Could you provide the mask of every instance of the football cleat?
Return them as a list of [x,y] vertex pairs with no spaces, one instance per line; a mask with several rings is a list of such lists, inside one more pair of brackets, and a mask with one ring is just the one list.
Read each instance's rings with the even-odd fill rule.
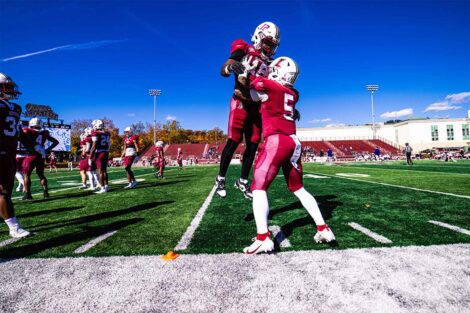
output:
[[217,195],[221,197],[221,198],[225,198],[226,196],[225,179],[219,179],[218,175],[215,180],[216,191]]
[[250,246],[243,249],[244,254],[256,254],[264,252],[266,253],[270,252],[274,250],[274,244],[272,240],[268,237],[263,241],[259,240],[255,240]]
[[30,235],[30,232],[22,228],[21,228],[18,223],[15,228],[10,230],[9,235],[13,238],[21,238],[26,237]]
[[107,188],[103,188],[103,186],[100,190],[95,192],[95,194],[100,194],[109,192],[108,191],[108,189]]
[[25,193],[21,199],[22,200],[33,200],[32,195],[29,193]]
[[250,191],[250,187],[248,183],[244,183],[239,179],[235,181],[234,186],[235,188],[240,190],[243,194],[246,199],[252,200],[253,198],[252,192]]
[[83,185],[79,187],[79,190],[82,190],[87,189],[87,185]]
[[43,193],[43,197],[44,199],[48,199],[50,197],[48,191],[44,191]]
[[130,188],[133,189],[137,186],[137,181],[133,181],[130,185]]
[[326,228],[322,231],[317,231],[317,232],[314,237],[315,242],[320,243],[328,243],[336,240],[334,235],[332,231],[330,230],[328,226],[326,226]]
[[128,189],[132,188],[131,185],[132,187],[132,183],[130,183],[124,187],[124,189]]
[[18,187],[16,189],[17,192],[22,192],[23,190],[23,185],[18,185]]

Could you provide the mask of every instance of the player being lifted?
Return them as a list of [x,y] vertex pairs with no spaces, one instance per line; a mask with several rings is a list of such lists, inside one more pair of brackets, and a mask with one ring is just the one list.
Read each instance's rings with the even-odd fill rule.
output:
[[[43,189],[43,195],[45,199],[49,197],[48,188],[48,181],[44,174],[45,166],[45,155],[41,155],[40,153],[28,151],[23,164],[23,170],[25,185],[23,200],[32,200],[31,187],[31,174],[35,168],[40,181]],[[43,147],[47,141],[52,143],[46,151],[46,154],[53,150],[59,143],[59,141],[50,135],[48,130],[43,129],[41,120],[38,118],[32,118],[29,122],[29,127],[23,130],[26,136],[33,142]]]
[[9,229],[9,235],[14,238],[20,238],[28,236],[30,233],[21,227],[16,217],[13,203],[11,197],[14,185],[14,181],[16,168],[16,162],[15,158],[18,141],[22,142],[25,148],[29,151],[35,151],[44,155],[44,147],[38,144],[34,145],[34,143],[26,137],[21,127],[20,118],[22,111],[20,106],[10,101],[18,98],[19,93],[18,87],[10,77],[0,72],[0,217],[3,218]]
[[253,254],[272,251],[274,247],[268,229],[268,220],[269,208],[267,194],[267,190],[277,175],[281,167],[288,187],[301,202],[317,225],[317,232],[314,237],[315,242],[330,242],[336,239],[334,235],[325,223],[317,203],[313,196],[304,188],[302,178],[301,151],[301,145],[296,136],[296,127],[294,115],[294,109],[299,97],[297,90],[293,87],[299,72],[297,64],[291,59],[287,57],[281,57],[274,60],[269,67],[269,79],[261,77],[254,78],[250,85],[250,93],[253,100],[262,102],[261,106],[262,124],[264,143],[254,168],[253,181],[251,187],[253,194],[253,211],[256,223],[257,235],[255,242],[243,250],[247,254]]
[[110,133],[104,129],[104,123],[100,120],[94,120],[92,123],[93,129],[91,133],[92,144],[90,152],[90,157],[88,163],[90,167],[92,164],[92,160],[96,163],[96,167],[98,170],[100,183],[102,188],[95,193],[105,193],[109,191],[108,182],[108,175],[107,170],[109,154],[110,142]]
[[123,188],[128,189],[133,189],[138,184],[131,169],[132,166],[136,158],[139,151],[138,141],[139,141],[138,136],[133,134],[131,127],[126,127],[124,131],[125,134],[124,139],[123,151],[121,157],[124,158],[124,164],[129,184]]
[[252,37],[253,46],[240,39],[233,41],[231,48],[231,55],[221,68],[221,76],[228,77],[233,73],[235,77],[235,82],[234,93],[230,102],[230,110],[228,128],[228,138],[227,143],[222,152],[220,163],[219,173],[215,180],[216,192],[220,197],[226,197],[225,178],[226,174],[234,153],[244,136],[246,146],[243,159],[240,177],[235,183],[235,187],[241,191],[246,198],[251,199],[252,195],[248,183],[248,177],[255,157],[261,134],[261,118],[259,112],[259,102],[254,101],[250,98],[248,86],[242,84],[238,79],[238,75],[243,74],[245,69],[241,62],[245,56],[250,56],[255,60],[259,61],[257,71],[259,75],[267,75],[266,68],[279,45],[280,41],[280,32],[278,27],[274,24],[270,22],[261,23],[256,29]]
[[155,173],[155,177],[159,177],[163,179],[165,177],[163,176],[165,164],[164,151],[164,142],[162,141],[157,141],[155,145],[155,153],[153,156],[154,160],[153,165],[154,163],[154,168],[158,171]]

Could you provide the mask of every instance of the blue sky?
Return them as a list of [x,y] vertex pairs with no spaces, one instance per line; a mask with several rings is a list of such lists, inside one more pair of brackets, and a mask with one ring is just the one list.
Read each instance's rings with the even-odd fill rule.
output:
[[76,118],[94,118],[104,116],[112,118],[121,129],[132,122],[153,120],[153,99],[146,94],[149,88],[160,88],[164,91],[157,101],[157,119],[162,122],[169,118],[177,118],[185,128],[209,129],[217,126],[225,130],[233,81],[220,76],[219,69],[228,56],[231,42],[239,37],[249,41],[255,27],[263,21],[272,21],[281,28],[281,44],[276,56],[288,55],[298,62],[301,72],[296,86],[300,93],[298,107],[302,115],[300,127],[316,127],[331,124],[362,124],[370,121],[370,100],[365,84],[380,84],[380,89],[375,97],[377,120],[384,121],[388,116],[412,114],[421,117],[465,117],[470,101],[470,1],[261,1],[257,2],[203,1],[10,1],[2,0],[0,6],[0,71],[9,74],[18,82],[23,93],[18,103],[50,104],[67,123]]

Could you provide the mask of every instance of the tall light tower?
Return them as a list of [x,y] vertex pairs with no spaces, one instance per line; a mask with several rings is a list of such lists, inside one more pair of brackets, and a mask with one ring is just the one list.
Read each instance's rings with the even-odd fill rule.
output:
[[156,140],[156,98],[161,95],[161,90],[155,89],[149,89],[149,95],[154,97],[154,134],[153,138],[154,136],[153,142],[155,146]]
[[371,107],[372,121],[373,139],[376,139],[376,131],[375,118],[374,107],[374,103],[373,98],[374,92],[378,91],[379,87],[379,85],[366,85],[367,90],[371,92]]

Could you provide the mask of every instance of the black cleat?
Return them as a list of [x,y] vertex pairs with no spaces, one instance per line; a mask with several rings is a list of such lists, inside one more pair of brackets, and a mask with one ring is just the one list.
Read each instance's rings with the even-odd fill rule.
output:
[[44,191],[43,193],[43,197],[44,199],[48,199],[49,198],[49,194],[48,191]]
[[226,196],[225,179],[219,179],[218,175],[215,180],[216,191],[217,195],[221,197],[221,198],[225,198]]
[[25,193],[21,199],[22,200],[33,200],[32,195],[29,193]]
[[250,187],[248,183],[244,183],[239,180],[241,179],[239,179],[235,181],[234,186],[235,188],[240,190],[243,194],[246,199],[252,200],[253,198],[252,191],[251,193]]

